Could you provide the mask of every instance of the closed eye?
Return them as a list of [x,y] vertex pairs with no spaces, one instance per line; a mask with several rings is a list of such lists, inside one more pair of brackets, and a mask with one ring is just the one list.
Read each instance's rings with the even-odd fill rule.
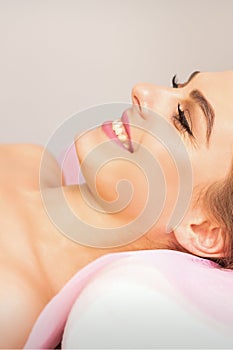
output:
[[177,128],[177,122],[178,124],[178,129],[180,129],[180,128],[194,138],[195,138],[192,131],[187,119],[185,115],[185,112],[180,108],[180,104],[178,104],[178,115],[177,115],[173,117],[174,119],[175,125]]

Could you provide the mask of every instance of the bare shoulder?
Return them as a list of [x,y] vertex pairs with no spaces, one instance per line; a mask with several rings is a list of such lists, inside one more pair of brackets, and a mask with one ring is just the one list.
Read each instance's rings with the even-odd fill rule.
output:
[[0,160],[2,164],[4,158],[9,164],[9,160],[14,164],[17,169],[20,169],[29,176],[34,178],[37,183],[40,176],[41,186],[45,187],[49,187],[60,186],[64,181],[62,171],[60,166],[57,160],[53,154],[47,149],[43,146],[38,144],[22,143],[18,144],[4,144],[0,145]]
[[23,277],[18,273],[16,273],[10,269],[6,270],[1,269],[0,274],[0,349],[15,348],[22,348],[25,343],[35,321],[46,304],[47,301],[41,290],[38,290],[37,286],[30,282],[29,278]]
[[20,153],[24,152],[26,154],[32,153],[35,154],[35,152],[40,153],[42,153],[45,149],[42,145],[38,144],[24,143],[13,143],[11,144],[1,144],[0,147],[0,152],[16,153]]

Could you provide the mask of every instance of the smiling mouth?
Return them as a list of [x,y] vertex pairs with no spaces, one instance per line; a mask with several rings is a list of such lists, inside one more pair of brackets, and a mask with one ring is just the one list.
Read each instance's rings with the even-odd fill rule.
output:
[[132,153],[134,152],[133,148],[130,135],[130,128],[128,118],[126,111],[122,114],[122,115],[121,119],[117,119],[113,121],[104,122],[102,125],[102,129],[108,137],[117,143],[118,145]]
[[129,138],[124,125],[122,121],[120,119],[116,119],[116,120],[112,122],[112,129],[118,139],[122,144],[123,146],[129,150],[131,149],[130,139]]

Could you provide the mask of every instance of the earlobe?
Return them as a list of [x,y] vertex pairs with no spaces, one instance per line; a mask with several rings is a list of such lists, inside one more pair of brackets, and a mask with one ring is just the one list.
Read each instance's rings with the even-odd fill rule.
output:
[[196,255],[213,258],[218,257],[224,257],[224,243],[225,233],[222,227],[212,222],[207,218],[200,215],[197,216],[195,212],[195,217],[194,215],[188,218],[185,223],[181,224],[174,232],[176,238],[180,245],[181,245],[187,250]]

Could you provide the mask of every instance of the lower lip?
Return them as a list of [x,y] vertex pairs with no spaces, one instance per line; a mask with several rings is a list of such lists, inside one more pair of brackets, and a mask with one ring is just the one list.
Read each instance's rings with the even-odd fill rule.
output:
[[124,112],[121,119],[124,126],[129,139],[130,147],[129,149],[125,147],[124,146],[118,138],[112,128],[112,121],[107,121],[102,124],[102,129],[104,132],[108,137],[110,139],[117,143],[118,145],[124,149],[133,153],[133,149],[130,137],[130,133],[129,129],[128,118],[126,114],[126,112]]

